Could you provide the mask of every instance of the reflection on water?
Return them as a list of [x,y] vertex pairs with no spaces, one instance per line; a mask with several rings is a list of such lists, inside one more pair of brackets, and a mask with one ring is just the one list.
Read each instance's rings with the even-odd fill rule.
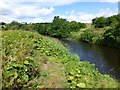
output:
[[69,48],[71,53],[73,54],[77,54],[79,55],[81,60],[86,61],[90,61],[88,62],[94,63],[101,73],[106,74],[112,75],[111,76],[116,78],[120,80],[120,49],[116,49],[102,46],[99,46],[95,45],[82,42],[75,41],[66,39],[62,39],[62,42],[66,44],[67,44],[67,45]]

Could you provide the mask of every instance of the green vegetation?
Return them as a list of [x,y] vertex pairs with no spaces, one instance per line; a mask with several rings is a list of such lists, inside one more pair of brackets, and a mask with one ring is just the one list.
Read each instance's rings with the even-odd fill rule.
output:
[[33,31],[37,31],[39,34],[46,35],[58,38],[65,38],[69,37],[70,33],[70,32],[75,31],[79,31],[80,28],[84,28],[87,26],[83,23],[77,22],[76,21],[72,21],[70,22],[65,19],[58,17],[60,16],[55,16],[52,22],[53,23],[29,23],[31,24],[23,23],[19,23],[15,21],[10,22],[12,23],[6,24],[3,22],[1,23],[2,27],[2,30],[22,30]]
[[120,19],[120,14],[117,15],[116,15],[106,18],[102,17],[96,18],[92,20],[92,25],[89,25],[87,24],[88,27],[83,29],[78,30],[80,31],[75,32],[71,32],[70,37],[77,40],[86,42],[90,43],[94,43],[95,44],[107,46],[111,47],[120,48],[120,21],[119,23]]
[[98,17],[100,18],[96,18],[92,20],[92,24],[96,26],[94,27],[102,28],[106,26],[107,21],[105,17]]
[[3,45],[1,51],[2,49],[2,67],[3,81],[2,79],[3,85],[3,89],[18,89],[31,88],[35,89],[44,88],[61,88],[65,87],[72,88],[120,88],[119,85],[120,83],[116,80],[108,75],[104,75],[99,72],[95,67],[95,65],[93,65],[88,62],[84,62],[80,61],[78,56],[76,55],[71,55],[65,47],[57,40],[52,38],[39,35],[37,32],[24,31],[18,30],[7,30],[9,31],[4,31],[2,35],[2,43]]
[[[2,64],[3,82],[3,88],[9,88],[18,89],[24,88],[35,87],[35,89],[38,85],[38,87],[42,86],[42,82],[44,78],[45,78],[47,74],[45,76],[45,72],[40,72],[42,71],[40,67],[45,64],[47,63],[48,58],[47,56],[49,56],[53,55],[54,57],[58,57],[59,54],[59,57],[61,53],[61,56],[64,50],[60,50],[60,49],[62,46],[63,45],[59,45],[59,48],[57,47],[56,46],[57,42],[55,42],[34,32],[20,31],[16,31],[16,30],[14,31],[7,31],[3,32],[2,39],[2,45],[3,43],[2,52]],[[52,49],[54,48],[51,47],[55,47],[57,48]],[[58,52],[58,53],[55,52],[59,51]],[[41,83],[39,82],[40,80],[41,82]],[[64,54],[63,56],[65,57]],[[60,57],[63,58],[62,56]],[[62,48],[64,49],[64,47]],[[45,77],[43,78],[41,77]],[[46,87],[45,85],[44,87]]]
[[120,14],[116,15],[114,15],[110,17],[107,18],[103,17],[94,18],[92,21],[92,23],[95,27],[100,28],[102,28],[108,26],[112,26],[116,25],[117,21],[118,23],[120,19]]
[[[71,32],[70,35],[71,38],[76,40],[85,42],[90,43],[92,43],[98,44],[97,41],[99,40],[97,39],[101,37],[101,36],[105,31],[106,30],[101,30],[97,28],[96,29],[94,28],[84,28],[86,29],[82,29],[77,32]],[[98,30],[100,31],[97,31]]]
[[119,24],[114,27],[110,28],[104,32],[102,36],[99,38],[97,39],[99,40],[97,40],[99,44],[106,45],[112,47],[120,48],[120,24]]
[[19,23],[15,21],[11,22],[10,24],[6,24],[3,22],[1,23],[3,31],[4,30],[20,30],[35,31],[39,33],[40,34],[57,38],[70,38],[78,40],[83,41],[90,43],[98,44],[99,45],[103,45],[111,47],[120,48],[120,34],[119,36],[120,30],[119,22],[120,20],[120,14],[109,17],[105,18],[106,17],[99,17],[95,18],[92,20],[92,24],[87,24],[74,21],[72,21],[70,22],[65,19],[58,17],[60,16],[55,16],[52,22],[53,23],[29,23],[31,24],[23,23]]

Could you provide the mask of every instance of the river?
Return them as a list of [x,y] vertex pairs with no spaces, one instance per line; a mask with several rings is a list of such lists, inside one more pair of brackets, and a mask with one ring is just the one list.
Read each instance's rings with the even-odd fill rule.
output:
[[120,49],[111,48],[103,46],[100,46],[96,45],[83,42],[75,41],[76,40],[65,39],[60,40],[67,46],[70,52],[70,53],[79,55],[81,61],[88,61],[93,64],[95,64],[97,68],[98,68],[100,72],[104,74],[108,74],[112,77],[116,78],[116,79],[120,80]]

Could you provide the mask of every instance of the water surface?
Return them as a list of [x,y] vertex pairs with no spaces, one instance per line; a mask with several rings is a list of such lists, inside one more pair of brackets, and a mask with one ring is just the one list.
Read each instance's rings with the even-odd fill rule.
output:
[[62,39],[62,42],[67,45],[67,48],[68,46],[70,52],[73,54],[78,54],[80,56],[80,60],[84,61],[88,61],[93,64],[95,64],[97,68],[98,68],[100,72],[104,74],[108,74],[115,78],[119,79],[120,81],[120,49],[110,48],[108,47],[95,45],[83,42],[76,41],[67,39]]

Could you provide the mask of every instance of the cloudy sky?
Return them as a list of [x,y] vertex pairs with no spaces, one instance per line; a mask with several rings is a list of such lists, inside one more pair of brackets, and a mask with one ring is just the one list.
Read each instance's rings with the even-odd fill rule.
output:
[[116,15],[118,12],[118,3],[116,3],[120,0],[0,0],[0,22],[3,21],[7,23],[8,23],[14,20],[20,22],[50,22],[52,21],[54,16],[59,16],[63,18],[65,18],[70,21],[74,21],[73,20],[81,22],[91,22],[92,19],[96,17],[103,16],[107,17],[109,16]]

